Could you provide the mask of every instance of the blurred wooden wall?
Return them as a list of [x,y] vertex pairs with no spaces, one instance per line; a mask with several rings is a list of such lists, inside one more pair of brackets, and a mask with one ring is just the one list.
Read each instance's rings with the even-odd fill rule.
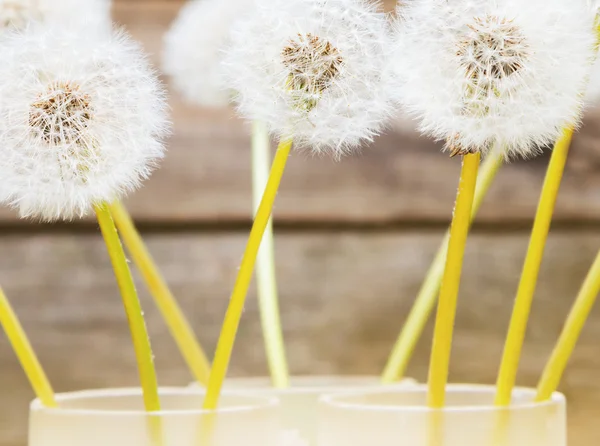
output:
[[[438,145],[419,138],[400,122],[399,129],[382,136],[372,147],[339,162],[294,152],[275,209],[278,274],[285,334],[293,374],[379,374],[450,219],[460,162],[440,153]],[[250,158],[248,128],[228,110],[197,110],[171,95],[175,129],[163,167],[128,203],[155,257],[193,322],[204,345],[212,352],[250,225]],[[118,292],[97,226],[90,220],[67,225],[46,226],[20,222],[10,210],[0,210],[0,281],[17,309],[57,391],[136,384],[136,368]],[[470,238],[467,250],[450,380],[489,383],[494,381],[535,208],[548,158],[515,162],[502,169]],[[519,378],[521,384],[534,386],[579,286],[600,245],[600,112],[589,112],[584,128],[575,138],[538,287]],[[561,387],[569,398],[570,446],[598,445],[600,433],[600,308],[595,309]],[[0,446],[24,446],[30,389],[5,338],[0,335]],[[182,4],[179,0],[119,0],[114,7],[115,18],[142,41],[158,66],[162,35]],[[160,382],[164,385],[184,385],[191,379],[152,303],[140,284],[155,350]],[[231,369],[231,375],[267,374],[254,292],[247,305]],[[421,380],[426,378],[431,330],[429,326],[408,373]]]

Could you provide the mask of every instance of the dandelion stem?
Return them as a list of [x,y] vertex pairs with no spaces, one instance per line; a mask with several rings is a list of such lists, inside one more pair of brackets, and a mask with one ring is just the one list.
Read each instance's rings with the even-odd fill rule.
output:
[[568,128],[564,130],[562,135],[555,145],[544,182],[520,281],[514,305],[497,381],[495,404],[499,406],[507,406],[511,403],[512,391],[514,387],[531,307],[535,291],[541,263],[556,201],[562,178],[573,133],[572,129]]
[[0,322],[25,372],[36,395],[44,406],[53,408],[57,406],[53,390],[49,381],[28,339],[26,334],[8,300],[3,290],[0,287]]
[[453,219],[450,229],[449,245],[438,304],[429,372],[428,405],[433,408],[443,407],[445,403],[445,389],[447,384],[453,332],[463,260],[470,222],[480,158],[480,153],[464,155]]
[[[381,378],[383,383],[388,384],[400,379],[404,376],[417,343],[434,308],[437,299],[444,270],[444,266],[448,250],[450,231],[448,230],[437,252],[433,262],[428,271],[425,279],[393,349]],[[504,159],[502,148],[498,147],[488,156],[481,166],[480,172],[478,176],[471,216],[472,223]]]
[[579,337],[600,291],[600,252],[599,252],[580,290],[564,326],[558,341],[546,366],[537,387],[536,401],[539,402],[549,400],[558,387],[569,360],[574,350]]
[[266,187],[260,205],[256,214],[228,307],[218,342],[203,406],[204,409],[214,410],[217,406],[221,390],[227,371],[237,331],[243,310],[246,297],[251,280],[254,267],[262,239],[270,218],[276,196],[287,162],[292,145],[291,139],[281,141],[277,150]]
[[[272,216],[268,222],[258,254],[256,269],[257,290],[266,352],[272,379],[273,386],[277,388],[285,388],[289,386],[289,375],[279,309],[275,262]],[[269,175],[270,153],[270,143],[268,131],[264,123],[255,121],[253,125],[252,152],[254,213],[258,211],[262,197]]]
[[149,411],[160,411],[160,405],[157,381],[150,342],[142,310],[135,286],[119,236],[107,203],[94,206],[98,222],[106,244],[107,249],[121,294],[130,329],[137,361],[145,408]]
[[201,384],[206,385],[210,371],[210,365],[205,353],[195,335],[192,327],[161,274],[127,210],[121,202],[110,203],[110,210],[123,241],[137,267],[140,271],[148,288],[168,327],[170,332],[176,343],[194,378]]

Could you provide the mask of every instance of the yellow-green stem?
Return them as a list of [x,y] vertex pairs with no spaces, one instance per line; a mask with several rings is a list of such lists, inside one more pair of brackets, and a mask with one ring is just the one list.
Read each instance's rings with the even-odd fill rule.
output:
[[562,136],[555,145],[548,168],[535,218],[530,240],[514,305],[497,381],[497,387],[495,401],[496,406],[508,406],[512,398],[512,393],[515,383],[530,312],[545,247],[551,224],[552,217],[566,162],[573,133],[573,129],[564,129]]
[[128,212],[121,202],[115,202],[110,205],[110,210],[122,239],[134,262],[140,271],[149,290],[166,324],[194,378],[201,384],[207,385],[210,372],[210,365],[205,353],[194,333],[192,327],[160,272]]
[[[274,248],[272,216],[268,222],[257,257],[256,271],[257,291],[266,352],[273,386],[277,388],[285,388],[289,386],[289,374],[279,310]],[[252,147],[253,197],[255,215],[258,210],[269,175],[270,157],[270,140],[268,131],[264,123],[256,121],[253,124]]]
[[261,203],[256,214],[252,228],[242,260],[221,331],[212,367],[203,408],[213,410],[217,407],[221,390],[227,371],[239,324],[243,311],[246,297],[250,284],[255,263],[263,236],[269,221],[281,179],[285,169],[293,142],[289,139],[281,142],[277,150]]
[[[416,345],[435,306],[440,289],[448,247],[450,234],[448,230],[427,273],[426,277],[402,329],[390,356],[381,378],[383,383],[387,384],[397,381],[404,376],[410,360],[414,352]],[[504,155],[502,148],[498,146],[483,162],[478,176],[471,218],[472,223],[500,167],[503,163]]]
[[585,324],[600,292],[600,252],[599,252],[580,290],[566,321],[558,341],[546,366],[537,387],[536,401],[540,402],[551,399],[553,393],[557,390],[570,358]]
[[107,249],[121,294],[130,329],[137,362],[143,396],[144,404],[147,411],[160,411],[160,405],[157,381],[150,342],[143,314],[134,283],[120,239],[107,203],[103,203],[94,206],[97,218]]
[[450,230],[449,246],[438,304],[429,372],[427,403],[430,408],[442,408],[445,404],[445,398],[451,352],[454,324],[464,255],[470,224],[474,196],[480,159],[480,153],[464,155],[454,213]]
[[0,323],[3,328],[36,395],[44,406],[53,408],[57,406],[53,389],[30,343],[28,338],[6,296],[3,290],[0,287]]

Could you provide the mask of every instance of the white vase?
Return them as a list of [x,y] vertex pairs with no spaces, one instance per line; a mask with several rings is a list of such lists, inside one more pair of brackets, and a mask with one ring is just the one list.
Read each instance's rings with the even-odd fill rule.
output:
[[520,446],[566,446],[566,407],[564,395],[556,393],[549,402],[534,403],[535,389],[516,389],[513,394],[513,403],[507,408],[494,407],[493,403],[495,388],[490,386],[466,385],[448,385],[446,405],[443,409],[431,409],[426,406],[427,386],[418,385],[401,389],[372,390],[323,396],[319,403],[319,421],[318,446]]
[[280,400],[281,420],[283,429],[294,444],[312,446],[316,445],[318,402],[320,397],[325,394],[357,390],[385,388],[400,388],[416,385],[415,381],[411,379],[406,379],[390,385],[383,385],[379,376],[345,376],[299,376],[290,378],[290,387],[286,389],[276,389],[272,387],[270,378],[266,377],[242,378],[231,378],[225,381],[225,388],[237,391],[242,391],[254,395],[259,395],[267,397],[275,397]]
[[200,445],[210,435],[210,446],[237,446],[244,445],[281,446],[278,401],[274,398],[226,392],[221,397],[219,409],[212,411],[201,410],[205,392],[200,389],[162,388],[160,392],[161,412],[149,413],[143,410],[143,403],[140,389],[116,389],[94,390],[55,395],[60,408],[44,408],[38,399],[32,403],[30,411],[29,446],[177,446]]

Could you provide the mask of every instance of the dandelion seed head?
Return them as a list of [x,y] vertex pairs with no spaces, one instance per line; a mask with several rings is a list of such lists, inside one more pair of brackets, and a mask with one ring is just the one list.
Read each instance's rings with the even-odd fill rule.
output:
[[224,55],[223,50],[229,42],[231,27],[235,20],[245,15],[252,5],[253,0],[191,0],[183,7],[164,38],[163,59],[163,71],[169,76],[174,87],[187,100],[196,105],[212,107],[224,107],[228,105],[232,94],[223,81],[223,77],[221,63]]
[[247,15],[233,24],[231,40],[224,63],[224,74],[230,88],[236,92],[235,98],[240,114],[247,119],[265,122],[273,133],[280,138],[293,137],[296,147],[307,147],[318,153],[328,152],[338,156],[371,139],[380,132],[389,117],[391,106],[386,89],[385,75],[389,43],[388,27],[385,15],[377,11],[378,4],[361,0],[268,0],[255,3]]
[[40,25],[28,27],[26,31],[10,34],[0,41],[0,56],[4,62],[0,68],[0,201],[18,209],[21,215],[46,220],[67,219],[85,215],[97,203],[115,200],[140,186],[142,180],[149,176],[164,152],[163,140],[168,130],[164,92],[138,45],[122,32],[108,33],[90,30],[85,33],[69,28],[62,29]]
[[556,139],[565,126],[577,127],[581,117],[582,99],[594,54],[595,37],[592,17],[584,4],[565,0],[508,0],[500,2],[495,0],[476,1],[472,0],[412,0],[402,5],[396,25],[394,67],[398,87],[394,89],[403,106],[420,121],[420,129],[427,134],[444,141],[450,153],[488,152],[496,143],[503,146],[507,156],[529,156]]

